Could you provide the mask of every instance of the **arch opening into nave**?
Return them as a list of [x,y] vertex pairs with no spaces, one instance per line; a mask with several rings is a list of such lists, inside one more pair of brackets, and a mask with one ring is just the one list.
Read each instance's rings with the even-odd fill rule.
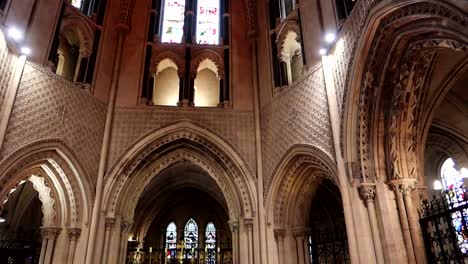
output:
[[2,230],[1,247],[7,249],[0,252],[0,259],[6,263],[67,263],[84,261],[83,256],[75,253],[77,250],[81,250],[86,247],[87,227],[90,210],[90,183],[86,181],[87,177],[81,169],[73,155],[63,143],[57,140],[49,140],[31,144],[4,158],[0,163],[0,177],[2,184],[0,190],[0,197],[2,202],[0,206],[1,218],[0,229]]
[[278,167],[275,174],[272,185],[266,197],[267,229],[268,240],[276,242],[269,247],[268,255],[270,263],[288,264],[293,263],[350,263],[347,238],[347,232],[341,194],[334,161],[319,149],[308,145],[297,145],[292,147]]
[[[186,261],[183,263],[205,263],[209,254],[205,232],[209,223],[213,223],[217,231],[216,258],[225,261],[216,263],[247,262],[248,257],[253,259],[253,239],[256,215],[254,190],[255,186],[250,171],[238,154],[224,141],[211,132],[191,122],[181,122],[150,133],[140,140],[122,156],[120,161],[111,169],[104,192],[105,228],[104,240],[100,242],[103,249],[101,256],[96,256],[104,263],[122,263],[126,260],[131,261],[135,258],[152,258],[153,263],[173,263],[170,261]],[[191,245],[182,234],[189,219],[193,219],[197,227],[197,243]],[[164,235],[173,221],[175,225],[175,243],[166,243]]]
[[[454,88],[456,83],[466,81],[466,69],[468,36],[465,29],[468,23],[463,9],[453,3],[428,1],[416,1],[400,5],[390,4],[380,4],[370,18],[358,47],[348,81],[349,88],[346,92],[343,112],[342,137],[343,143],[341,151],[347,163],[350,180],[362,190],[371,187],[374,193],[372,199],[375,207],[371,213],[368,206],[369,218],[374,218],[377,210],[378,222],[371,223],[374,246],[380,245],[384,247],[381,261],[395,260],[424,263],[429,255],[428,241],[424,241],[419,220],[421,200],[433,194],[434,172],[439,170],[446,158],[430,150],[433,139],[437,138],[441,131],[452,139],[445,141],[443,149],[461,149],[447,143],[453,140],[465,141],[461,126],[457,128],[457,132],[441,124],[441,120],[453,120],[452,124],[466,124],[466,115],[460,109],[466,107],[465,96]],[[449,113],[443,102],[455,97],[458,103],[451,105],[460,110]],[[390,254],[387,246],[394,244],[404,245],[405,250]]]

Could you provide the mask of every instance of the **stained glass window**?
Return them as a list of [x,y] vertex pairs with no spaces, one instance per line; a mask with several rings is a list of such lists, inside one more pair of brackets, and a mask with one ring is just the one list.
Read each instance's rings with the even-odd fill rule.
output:
[[[456,169],[453,159],[449,158],[442,164],[441,170],[441,176],[444,189],[447,193],[446,197],[451,207],[455,208],[466,204],[466,200],[465,196],[466,190],[463,186],[463,178],[461,172]],[[468,232],[466,224],[468,221],[468,209],[464,208],[455,212],[451,214],[452,218],[452,223],[456,231],[456,237],[459,249],[463,254],[468,254]]]
[[72,5],[78,9],[81,9],[82,5],[82,0],[72,0],[71,3]]
[[177,255],[177,228],[174,222],[171,222],[168,226],[166,230],[166,255],[167,259],[176,259]]
[[206,240],[205,241],[205,248],[206,254],[205,252],[206,260],[206,264],[216,264],[216,230],[215,225],[211,222],[210,221],[207,225],[205,233]]
[[197,44],[210,44],[217,45],[219,42],[220,11],[220,5],[219,0],[198,0],[197,9],[196,37]]
[[181,43],[183,35],[183,31],[185,14],[185,0],[167,0],[164,2],[163,17],[163,24],[161,42],[166,43]]
[[184,234],[184,240],[185,244],[184,253],[184,259],[189,260],[193,258],[197,259],[198,253],[197,255],[198,245],[198,227],[196,223],[193,219],[190,219],[187,223],[185,227]]

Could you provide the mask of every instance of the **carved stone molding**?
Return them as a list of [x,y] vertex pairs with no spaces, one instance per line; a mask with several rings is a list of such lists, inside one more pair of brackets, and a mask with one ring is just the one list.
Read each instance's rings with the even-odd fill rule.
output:
[[234,233],[239,231],[239,221],[235,220],[231,220],[227,222],[229,223],[228,224],[231,231],[232,232]]
[[366,185],[362,184],[358,189],[359,195],[362,200],[366,203],[375,201],[376,193],[376,189],[375,185],[365,184]]
[[388,183],[391,188],[396,192],[398,192],[402,194],[404,196],[411,193],[415,188],[417,183],[416,179],[397,179],[393,180]]
[[217,69],[218,78],[223,80],[225,74],[224,69],[224,61],[220,54],[212,50],[202,50],[202,51],[194,55],[190,63],[191,63],[190,68],[190,74],[191,78],[196,78],[197,73],[200,63],[206,59],[210,60],[216,65]]
[[275,238],[280,239],[278,238],[282,238],[284,237],[286,233],[286,229],[282,228],[278,228],[273,230]]
[[108,229],[113,229],[115,226],[115,218],[109,218],[108,216],[105,220],[105,228]]
[[52,240],[57,238],[57,237],[60,233],[61,232],[61,228],[57,227],[41,227],[41,233],[42,237],[48,239]]
[[81,229],[79,228],[69,228],[68,231],[68,233],[70,240],[77,240],[79,237],[81,233]]
[[309,228],[304,228],[300,227],[298,228],[294,228],[293,227],[292,232],[294,236],[294,237],[299,238],[304,238],[310,235],[311,231],[311,229]]
[[133,225],[133,221],[131,221],[123,220],[121,223],[121,233],[124,234],[128,234],[130,231]]
[[245,218],[244,220],[244,224],[247,228],[247,230],[252,231],[253,229],[253,225],[254,223],[253,218]]

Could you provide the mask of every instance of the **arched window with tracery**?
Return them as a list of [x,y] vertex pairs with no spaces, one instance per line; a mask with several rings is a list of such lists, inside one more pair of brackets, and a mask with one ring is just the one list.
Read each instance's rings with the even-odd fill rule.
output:
[[295,1],[285,0],[270,0],[269,4],[270,30],[270,37],[271,57],[273,70],[274,86],[277,87],[292,85],[295,81],[299,80],[302,75],[303,68],[306,63],[304,53],[302,37],[302,31],[300,17],[300,7],[295,5]]
[[[447,158],[443,163],[440,169],[440,175],[444,192],[450,208],[455,208],[466,205],[467,197],[465,197],[466,193],[466,189],[464,186],[463,178],[467,176],[465,174],[466,170],[465,168],[457,169],[454,160],[451,158]],[[452,224],[455,229],[458,246],[463,254],[468,254],[468,238],[466,235],[466,223],[468,216],[467,208],[462,210],[454,210],[451,214],[452,220]]]
[[206,264],[216,264],[216,244],[217,242],[216,229],[215,225],[211,222],[209,222],[206,227],[205,236],[205,244],[206,254],[205,252],[206,260]]
[[175,223],[171,221],[167,227],[166,232],[165,243],[166,255],[167,259],[176,259],[177,257],[177,227]]
[[179,95],[179,89],[180,81],[178,73],[178,67],[175,62],[170,59],[163,59],[158,65],[155,71],[154,76],[154,82],[152,102],[156,105],[176,106],[178,101]]
[[[229,5],[223,0],[153,0],[151,5],[145,63],[146,72],[144,73],[140,104],[150,104],[154,101],[152,97],[157,95],[151,92],[157,81],[163,81],[153,77],[152,61],[169,51],[176,53],[180,60],[178,71],[180,79],[177,106],[195,106],[222,107],[224,102],[230,102],[229,79],[229,36]],[[221,61],[204,62],[199,60],[200,54],[211,53]],[[222,74],[218,67],[221,63],[223,65]],[[196,61],[198,67],[193,67]]]
[[184,233],[184,259],[187,260],[197,259],[198,257],[198,226],[194,220],[195,219],[189,219],[185,226]]
[[211,107],[217,107],[220,101],[219,96],[220,78],[218,73],[218,69],[216,65],[212,60],[208,59],[204,59],[199,65],[197,69],[196,76],[194,83],[194,106]]

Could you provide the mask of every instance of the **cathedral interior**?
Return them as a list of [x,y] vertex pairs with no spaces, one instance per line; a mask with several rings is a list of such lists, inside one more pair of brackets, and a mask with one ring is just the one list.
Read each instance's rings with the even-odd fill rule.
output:
[[468,149],[468,0],[0,0],[0,264],[221,264],[468,263]]

